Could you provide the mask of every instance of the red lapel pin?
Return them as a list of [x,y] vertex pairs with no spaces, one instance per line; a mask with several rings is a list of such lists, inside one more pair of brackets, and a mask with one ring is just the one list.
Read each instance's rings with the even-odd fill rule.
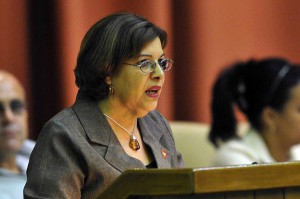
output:
[[161,152],[164,159],[168,158],[166,157],[168,156],[166,151],[164,150],[166,149],[162,149]]

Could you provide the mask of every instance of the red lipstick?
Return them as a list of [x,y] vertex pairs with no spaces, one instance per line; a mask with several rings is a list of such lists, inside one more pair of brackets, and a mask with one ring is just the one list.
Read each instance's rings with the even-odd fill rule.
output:
[[152,98],[157,98],[159,97],[159,93],[161,92],[159,92],[161,88],[161,86],[153,86],[149,88],[145,91],[146,95]]

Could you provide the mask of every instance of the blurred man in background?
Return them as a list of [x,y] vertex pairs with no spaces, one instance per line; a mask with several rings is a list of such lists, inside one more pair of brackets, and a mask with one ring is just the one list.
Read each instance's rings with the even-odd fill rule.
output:
[[0,70],[0,199],[8,199],[23,198],[23,190],[26,180],[26,171],[29,159],[29,157],[34,145],[34,141],[27,140],[28,132],[28,113],[26,108],[25,95],[24,89],[17,79],[11,74],[5,71]]

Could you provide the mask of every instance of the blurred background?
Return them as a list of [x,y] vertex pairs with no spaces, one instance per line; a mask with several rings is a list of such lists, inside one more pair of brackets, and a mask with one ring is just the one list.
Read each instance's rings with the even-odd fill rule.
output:
[[167,78],[159,104],[158,109],[168,120],[180,120],[210,123],[210,95],[213,82],[220,70],[231,63],[241,60],[274,56],[284,57],[293,62],[300,62],[300,1],[295,0],[176,0],[0,0],[0,68],[9,71],[18,77],[26,89],[30,114],[30,138],[36,139],[44,123],[62,109],[73,104],[77,92],[73,71],[76,64],[76,60],[82,38],[89,28],[102,17],[117,11],[129,11],[145,17],[167,31],[169,36],[169,43],[165,51],[167,55],[175,61],[174,68],[166,74]]

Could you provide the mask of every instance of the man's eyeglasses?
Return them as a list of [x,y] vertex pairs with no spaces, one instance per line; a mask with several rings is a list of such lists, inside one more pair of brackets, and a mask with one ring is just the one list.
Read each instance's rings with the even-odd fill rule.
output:
[[165,59],[158,59],[158,61],[150,60],[142,60],[136,64],[124,63],[123,64],[135,66],[139,67],[142,72],[146,73],[150,73],[154,71],[157,65],[158,64],[164,72],[170,70],[174,62],[174,61],[168,58]]
[[18,99],[14,99],[16,100],[11,100],[7,106],[9,107],[6,107],[6,105],[0,102],[0,115],[1,117],[4,113],[6,108],[10,108],[10,109],[13,113],[14,115],[18,115],[20,114],[26,109],[25,104],[24,102]]

